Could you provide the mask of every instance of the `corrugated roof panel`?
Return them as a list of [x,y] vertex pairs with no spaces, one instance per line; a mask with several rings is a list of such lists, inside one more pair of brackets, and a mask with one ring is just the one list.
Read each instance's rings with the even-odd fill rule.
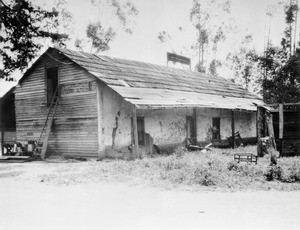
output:
[[217,95],[199,94],[197,93],[181,92],[169,90],[155,89],[151,88],[146,89],[136,88],[128,88],[116,86],[111,86],[112,88],[128,101],[139,106],[143,106],[142,105],[155,108],[158,105],[162,107],[204,107],[230,109],[239,109],[255,111],[256,107],[253,103],[260,104],[264,103],[260,100],[249,99],[241,98],[229,97],[225,97]]

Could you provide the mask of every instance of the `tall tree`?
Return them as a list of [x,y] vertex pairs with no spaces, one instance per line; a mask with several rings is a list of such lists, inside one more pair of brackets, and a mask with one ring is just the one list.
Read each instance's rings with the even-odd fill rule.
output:
[[233,76],[232,81],[240,85],[246,89],[254,93],[260,93],[261,88],[259,81],[259,77],[261,73],[257,63],[258,54],[254,48],[250,48],[252,43],[252,35],[246,35],[241,44],[240,48],[236,51],[228,53],[226,60],[226,64],[233,72]]
[[[27,67],[31,60],[35,58],[46,39],[51,41],[53,44],[63,45],[68,38],[68,34],[60,33],[58,30],[60,23],[60,13],[57,9],[47,10],[43,9],[39,6],[34,5],[28,0],[20,0],[8,1],[0,0],[0,28],[1,32],[0,37],[0,58],[2,65],[0,63],[0,78],[4,78],[7,80],[11,80],[10,74],[16,69],[23,70]],[[72,17],[65,12],[64,16]]]
[[261,82],[263,90],[263,95],[264,99],[267,103],[300,102],[300,43],[297,48],[295,44],[294,52],[293,50],[292,41],[293,35],[292,27],[292,23],[295,23],[296,19],[295,15],[296,15],[298,10],[298,6],[293,6],[293,4],[288,4],[285,8],[285,17],[287,26],[284,32],[284,36],[282,39],[280,47],[275,47],[270,44],[264,55],[260,56],[258,60],[259,65],[263,73],[261,78]]
[[[226,0],[216,1],[217,0],[208,1],[204,1],[194,0],[192,8],[190,14],[190,19],[195,28],[198,30],[198,35],[197,42],[191,47],[198,51],[198,63],[196,66],[196,70],[202,72],[206,72],[207,68],[212,74],[216,74],[216,69],[221,63],[217,58],[218,44],[226,39],[225,32],[229,28],[229,24],[225,24],[223,20],[226,17],[230,14],[230,7],[231,9],[230,1]],[[210,51],[211,56],[210,60],[206,57]],[[214,13],[218,8],[218,14]]]
[[[89,23],[86,28],[86,38],[77,38],[75,41],[75,46],[80,50],[85,50],[90,53],[94,52],[97,53],[103,51],[109,50],[111,42],[113,41],[120,29],[121,29],[128,34],[132,34],[133,30],[134,18],[138,15],[138,11],[134,4],[130,1],[118,0],[91,0],[92,4],[99,9],[98,16],[97,20]],[[109,10],[110,15],[102,11],[100,11],[103,9]],[[105,15],[106,19],[103,18],[101,14]],[[109,18],[111,20],[106,20]]]
[[[187,55],[198,59],[195,68],[196,71],[203,72],[208,72],[212,74],[217,74],[217,69],[222,65],[222,61],[219,58],[220,45],[227,39],[225,34],[229,33],[232,28],[232,24],[229,17],[230,13],[231,5],[229,0],[204,0],[206,1],[193,0],[193,4],[189,14],[191,23],[198,33],[196,37],[190,39],[188,47],[184,47],[180,50],[176,51],[183,55]],[[176,36],[171,36],[165,31],[160,31],[158,37],[161,42],[165,42],[170,40]],[[180,25],[179,30],[184,32],[184,30]]]

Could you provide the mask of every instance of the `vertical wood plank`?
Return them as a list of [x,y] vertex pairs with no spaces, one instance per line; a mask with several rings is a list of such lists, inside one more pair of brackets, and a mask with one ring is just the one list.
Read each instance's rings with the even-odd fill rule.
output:
[[99,81],[97,84],[97,114],[98,132],[98,159],[102,159],[105,158],[105,136],[104,121],[104,117],[103,94],[103,87],[100,86]]
[[232,136],[232,148],[235,148],[235,126],[234,122],[235,122],[234,114],[234,110],[232,110],[231,113],[231,122]]
[[132,157],[138,157],[140,156],[139,151],[138,139],[137,122],[136,109],[134,106],[133,111],[133,123],[132,121],[133,126],[134,142],[133,150],[134,156]]

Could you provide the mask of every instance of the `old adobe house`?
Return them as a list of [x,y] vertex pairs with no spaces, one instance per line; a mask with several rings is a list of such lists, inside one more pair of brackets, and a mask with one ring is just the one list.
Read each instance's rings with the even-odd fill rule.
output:
[[20,142],[38,139],[45,121],[55,89],[59,86],[60,96],[52,127],[48,148],[48,153],[94,157],[121,157],[130,150],[137,155],[139,151],[146,151],[143,147],[150,140],[161,149],[172,148],[182,143],[188,138],[195,143],[220,143],[225,140],[235,132],[239,132],[243,138],[256,138],[256,104],[262,104],[261,99],[229,81],[219,77],[200,73],[140,62],[114,58],[57,48],[49,48],[33,65],[24,75],[14,90],[16,126],[16,140]]

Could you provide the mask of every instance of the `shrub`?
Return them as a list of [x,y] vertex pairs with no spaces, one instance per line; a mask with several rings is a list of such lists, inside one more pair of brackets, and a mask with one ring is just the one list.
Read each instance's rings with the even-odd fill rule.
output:
[[230,171],[234,170],[232,171],[238,171],[239,167],[237,162],[235,161],[231,161],[227,163],[227,169]]
[[[260,186],[265,187],[265,180],[270,181],[278,180],[276,181],[291,183],[300,182],[300,157],[290,158],[278,158],[278,166],[269,166],[264,168],[264,165],[269,165],[269,160],[264,158],[259,159],[258,164],[254,164],[243,162],[238,163],[233,160],[233,152],[228,156],[222,153],[223,150],[213,149],[207,153],[197,152],[189,152],[179,151],[176,154],[168,156],[161,156],[148,160],[152,163],[150,164],[143,165],[143,170],[149,170],[150,175],[157,173],[158,177],[173,184],[180,184],[197,185],[209,187],[215,186],[225,188],[235,189],[246,188],[255,188]],[[277,188],[279,183],[270,183],[272,187]]]
[[264,171],[264,175],[266,179],[266,180],[270,181],[275,180],[281,180],[282,178],[283,171],[281,167],[276,165],[274,166],[268,166],[265,172]]
[[287,163],[289,164],[284,164],[283,162],[283,172],[282,181],[285,182],[289,183],[300,182],[300,166],[299,162],[295,161],[291,162]]
[[192,182],[198,184],[206,186],[209,186],[216,185],[216,180],[217,178],[212,174],[211,170],[205,167],[196,167],[193,172],[193,175]]

